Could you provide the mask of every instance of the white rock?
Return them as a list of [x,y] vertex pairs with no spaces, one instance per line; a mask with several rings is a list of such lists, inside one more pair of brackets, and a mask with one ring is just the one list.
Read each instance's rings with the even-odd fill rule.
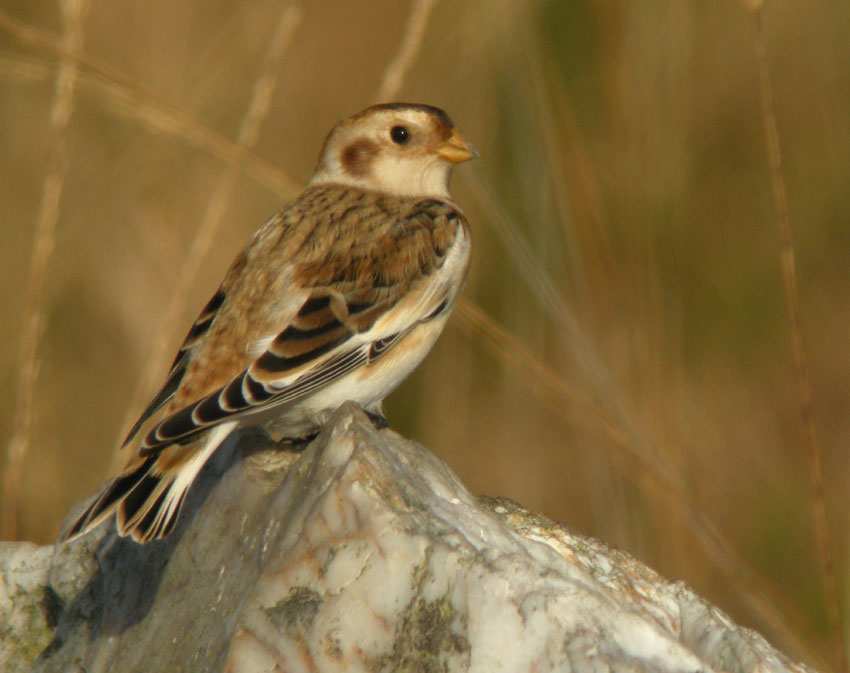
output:
[[[671,584],[626,554],[572,532],[509,501],[473,498],[445,465],[425,449],[389,431],[376,431],[362,412],[347,404],[303,453],[273,449],[258,434],[241,438],[235,454],[216,456],[193,491],[176,531],[168,540],[140,546],[103,530],[57,550],[51,566],[47,591],[65,604],[51,645],[36,662],[36,671],[226,671],[244,673],[266,671],[471,671],[484,673],[564,671],[765,672],[808,671],[803,665],[791,663],[755,633],[739,627],[680,583]],[[20,554],[45,561],[45,550],[21,549]]]

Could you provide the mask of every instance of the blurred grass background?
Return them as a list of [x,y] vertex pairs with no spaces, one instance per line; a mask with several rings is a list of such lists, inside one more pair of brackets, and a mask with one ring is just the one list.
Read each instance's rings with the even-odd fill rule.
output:
[[[762,15],[797,258],[798,280],[837,589],[825,595],[815,531],[783,283],[756,57],[758,36],[752,14],[741,1],[489,0],[224,1],[153,0],[143,3],[0,0],[0,376],[5,402],[0,409],[0,439],[6,448],[20,424],[20,386],[32,383],[31,429],[24,433],[12,536],[48,544],[71,504],[91,494],[116,466],[116,444],[159,383],[185,331],[249,235],[309,179],[322,139],[335,121],[388,97],[443,106],[482,155],[456,172],[453,191],[472,223],[476,244],[466,300],[425,363],[386,404],[393,426],[443,456],[475,493],[505,496],[631,552],[670,578],[683,579],[741,622],[761,630],[786,651],[825,670],[842,668],[830,603],[848,606],[850,483],[850,44],[850,5],[827,0],[768,2]],[[21,370],[31,356],[37,370]]]

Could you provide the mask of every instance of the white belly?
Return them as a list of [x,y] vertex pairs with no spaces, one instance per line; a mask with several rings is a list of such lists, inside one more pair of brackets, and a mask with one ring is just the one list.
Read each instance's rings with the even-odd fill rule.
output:
[[448,315],[443,315],[416,327],[388,351],[371,364],[361,366],[305,398],[271,408],[246,419],[246,425],[265,425],[269,431],[287,437],[302,437],[318,431],[331,413],[346,401],[353,401],[370,411],[380,412],[380,402],[402,382],[424,358],[433,345],[443,328]]

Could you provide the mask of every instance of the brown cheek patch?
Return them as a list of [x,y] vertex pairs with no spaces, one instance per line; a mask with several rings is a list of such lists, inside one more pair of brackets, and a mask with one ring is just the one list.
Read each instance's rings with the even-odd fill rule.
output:
[[360,178],[366,177],[370,172],[372,161],[379,151],[377,144],[367,139],[361,139],[353,142],[344,149],[341,158],[342,167],[347,173],[353,177]]

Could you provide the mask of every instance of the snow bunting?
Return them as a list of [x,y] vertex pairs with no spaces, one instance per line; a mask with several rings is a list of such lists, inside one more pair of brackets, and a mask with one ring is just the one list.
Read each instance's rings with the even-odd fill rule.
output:
[[164,410],[162,418],[144,435],[138,451],[121,474],[109,482],[61,538],[65,540],[90,530],[115,512],[118,532],[143,543],[163,536],[173,528],[188,491],[201,468],[226,437],[240,427],[263,424],[288,437],[304,437],[316,433],[333,410],[349,399],[380,416],[381,402],[422,360],[440,333],[460,293],[468,267],[470,240],[468,222],[448,192],[452,166],[478,156],[443,110],[424,105],[395,103],[373,106],[335,125],[325,140],[315,172],[304,192],[272,217],[233,262],[222,283],[187,334],[165,382],[131,430],[123,446],[129,444],[153,414]]

